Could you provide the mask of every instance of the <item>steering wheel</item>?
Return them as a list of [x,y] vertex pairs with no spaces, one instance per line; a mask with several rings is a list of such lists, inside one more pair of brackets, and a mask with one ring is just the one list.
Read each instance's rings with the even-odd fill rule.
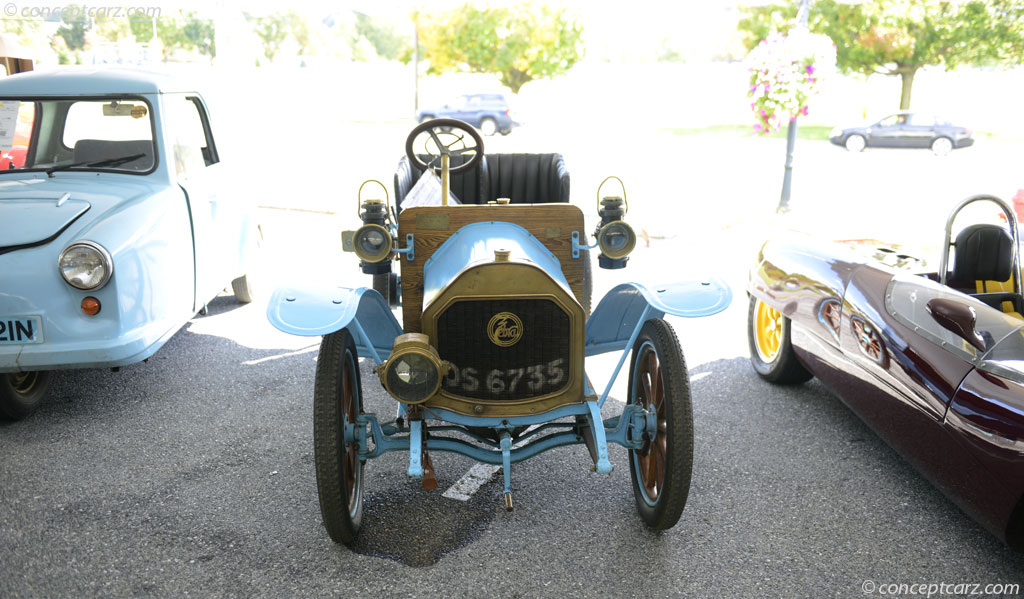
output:
[[[463,164],[449,167],[449,174],[462,173],[472,168],[482,159],[484,151],[483,141],[478,132],[469,124],[456,119],[441,118],[422,122],[410,132],[406,142],[406,154],[410,161],[421,169],[441,169],[441,155],[446,154],[450,156],[471,155]],[[421,159],[420,155],[430,156],[428,163]]]

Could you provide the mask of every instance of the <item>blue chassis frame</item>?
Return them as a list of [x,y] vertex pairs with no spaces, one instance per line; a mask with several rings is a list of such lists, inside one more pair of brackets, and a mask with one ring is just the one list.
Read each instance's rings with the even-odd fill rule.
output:
[[[468,436],[481,445],[450,437],[424,438],[424,419],[410,420],[407,427],[389,424],[381,425],[375,414],[361,413],[353,424],[346,417],[343,422],[345,445],[357,443],[359,460],[363,463],[391,451],[409,451],[408,476],[421,479],[425,474],[423,463],[424,449],[462,454],[479,462],[502,466],[506,497],[511,494],[511,464],[518,463],[554,448],[587,443],[578,422],[557,422],[563,418],[585,415],[596,455],[595,472],[608,474],[614,469],[609,460],[608,443],[612,442],[629,449],[640,449],[645,433],[657,434],[656,415],[628,402],[621,415],[602,421],[601,410],[643,326],[648,320],[664,316],[665,310],[658,309],[648,299],[626,342],[610,341],[600,344],[588,333],[586,355],[596,355],[624,347],[607,386],[599,398],[561,407],[542,414],[519,417],[476,417],[463,415],[441,408],[424,408],[431,419],[454,424],[429,427],[434,432],[457,432]],[[358,345],[369,348],[373,359],[380,364],[382,360],[364,330],[355,319],[350,325]],[[500,439],[498,443],[471,433],[469,427],[491,428],[499,431]],[[540,425],[513,440],[510,432],[519,426]],[[396,423],[403,423],[408,412],[408,404],[400,404],[396,418]],[[715,306],[711,314],[725,308],[732,299],[727,292],[724,306]],[[534,437],[550,430],[561,431],[530,441]],[[593,392],[587,380],[585,395],[592,396]],[[373,450],[369,449],[370,434],[373,440]],[[678,315],[680,310],[670,310]],[[527,441],[519,447],[512,446]]]

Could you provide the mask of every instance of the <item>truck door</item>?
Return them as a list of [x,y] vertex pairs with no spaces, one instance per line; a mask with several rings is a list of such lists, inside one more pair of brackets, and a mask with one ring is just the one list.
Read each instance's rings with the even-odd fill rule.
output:
[[164,95],[167,131],[173,150],[172,159],[177,181],[186,195],[192,220],[196,284],[195,310],[199,309],[219,293],[229,282],[239,268],[237,244],[241,227],[241,216],[233,204],[218,195],[218,182],[223,176],[205,105],[197,94],[176,93]]

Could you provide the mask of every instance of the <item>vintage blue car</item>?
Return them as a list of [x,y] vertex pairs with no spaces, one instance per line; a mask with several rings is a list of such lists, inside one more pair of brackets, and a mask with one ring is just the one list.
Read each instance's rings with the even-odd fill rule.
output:
[[[322,336],[314,390],[314,454],[322,519],[332,540],[350,545],[357,537],[363,514],[363,474],[365,462],[391,450],[408,453],[408,472],[430,490],[438,485],[430,454],[451,451],[503,469],[505,508],[512,509],[511,465],[566,444],[587,446],[595,472],[610,473],[609,444],[627,447],[636,505],[642,519],[651,529],[669,529],[679,520],[687,499],[692,465],[692,419],[687,371],[677,337],[663,315],[701,317],[723,310],[731,301],[731,290],[721,279],[679,281],[652,287],[630,282],[615,287],[591,310],[590,249],[598,249],[600,268],[623,269],[637,238],[624,219],[628,206],[624,194],[600,198],[596,243],[589,245],[582,210],[569,202],[569,175],[560,154],[484,154],[481,136],[467,122],[438,118],[413,128],[395,178],[397,210],[385,196],[360,200],[361,228],[342,234],[343,249],[356,252],[363,272],[374,276],[373,288],[278,288],[268,304],[268,319],[280,330],[298,335]],[[397,403],[390,417],[365,412],[358,358],[372,359],[381,385]],[[621,351],[617,366],[604,390],[594,388],[584,369],[585,356]],[[629,393],[625,408],[602,416],[612,384],[628,358]],[[401,304],[402,324],[391,310]]]
[[73,69],[17,74],[0,79],[0,150],[10,150],[16,138],[25,148],[24,161],[0,172],[0,415],[16,420],[34,412],[46,392],[52,369],[118,367],[145,360],[229,284],[240,302],[251,302],[250,259],[260,234],[237,197],[218,195],[222,168],[206,103],[196,90],[166,75],[130,69]]

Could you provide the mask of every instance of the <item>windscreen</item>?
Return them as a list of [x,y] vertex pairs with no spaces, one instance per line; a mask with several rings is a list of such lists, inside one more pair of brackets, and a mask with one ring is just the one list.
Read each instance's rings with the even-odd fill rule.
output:
[[36,100],[9,98],[0,101],[0,175],[13,171],[58,169],[63,170],[108,170],[142,173],[150,171],[155,164],[152,115],[149,104],[141,98],[127,97],[101,100],[63,99]]

